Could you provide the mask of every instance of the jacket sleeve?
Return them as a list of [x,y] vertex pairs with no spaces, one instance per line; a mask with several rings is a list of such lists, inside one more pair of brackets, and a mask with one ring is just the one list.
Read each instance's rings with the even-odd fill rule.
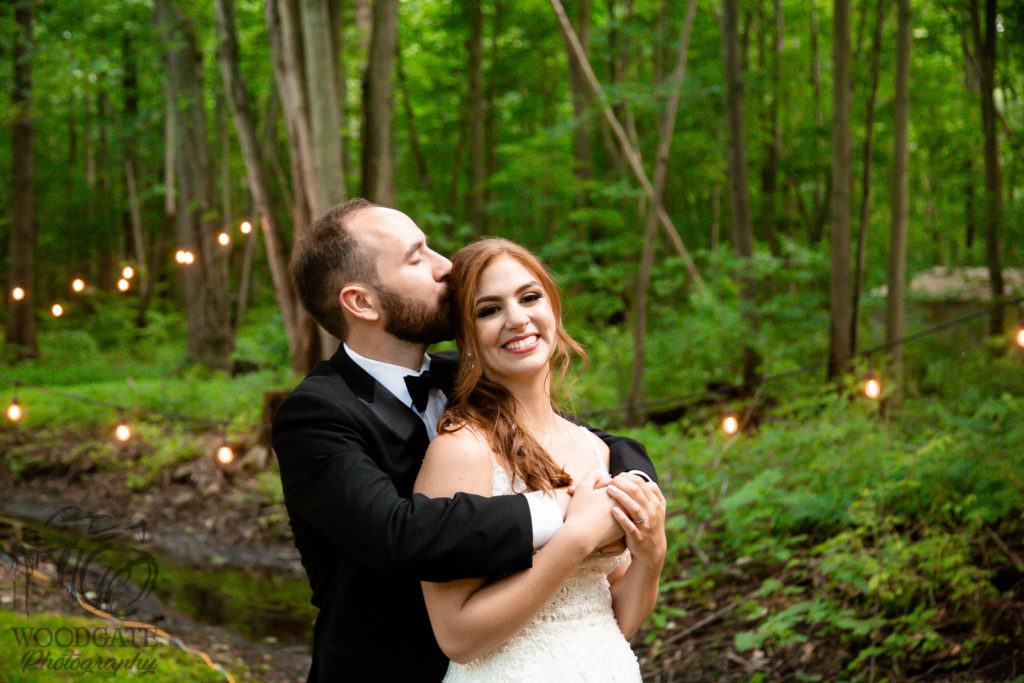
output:
[[654,482],[658,482],[657,474],[644,446],[639,442],[628,437],[611,435],[598,428],[592,426],[585,423],[581,423],[602,440],[609,448],[609,471],[613,476],[623,472],[634,470],[640,470],[647,474]]
[[279,460],[284,494],[300,549],[307,524],[339,553],[380,572],[418,580],[447,581],[459,578],[500,575],[531,567],[533,549],[532,526],[528,503],[519,495],[490,498],[459,493],[452,498],[429,498],[416,493],[410,498],[401,497],[390,477],[369,456],[363,433],[349,411],[316,393],[296,390],[282,404],[273,420],[273,445]]

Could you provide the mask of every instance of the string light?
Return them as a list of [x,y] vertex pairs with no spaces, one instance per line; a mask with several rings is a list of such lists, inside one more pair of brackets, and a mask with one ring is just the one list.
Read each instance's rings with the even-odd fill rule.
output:
[[176,253],[176,261],[180,264],[188,265],[194,263],[194,256],[191,251],[183,250],[178,250]]
[[12,291],[12,298],[17,301],[23,300],[25,296],[25,290],[20,287],[15,287]]
[[125,266],[122,271],[122,277],[126,279],[131,279],[134,275],[134,269],[130,266]]
[[20,420],[23,415],[23,410],[17,396],[17,389],[21,384],[18,382],[14,382],[15,393],[6,411],[8,419],[13,422]]
[[115,436],[119,441],[124,442],[131,438],[132,432],[129,426],[123,416],[121,416],[114,431]]
[[60,317],[63,315],[64,311],[63,307],[59,303],[52,305],[51,312],[54,317]]
[[228,246],[230,243],[230,235],[226,232],[221,232],[218,236],[218,241],[221,246]]
[[881,394],[881,384],[874,374],[869,372],[865,380],[864,387],[864,393],[867,398],[874,400],[878,398]]
[[80,278],[76,278],[72,283],[72,287],[73,291],[77,293],[83,291],[85,286],[84,281]]
[[1024,347],[1024,315],[1022,315],[1019,320],[1018,324],[1018,328],[1015,336],[1015,340],[1018,346]]
[[247,235],[251,233],[252,229],[252,224],[247,220],[240,223],[240,229],[241,233]]
[[130,286],[129,280],[125,278],[121,278],[118,282],[117,286],[120,291],[124,292],[128,290]]
[[731,436],[738,432],[740,426],[739,421],[735,413],[731,410],[727,410],[722,421],[722,428],[725,433]]
[[217,452],[217,459],[221,464],[226,465],[230,464],[234,459],[234,454],[231,448],[225,444],[220,447]]

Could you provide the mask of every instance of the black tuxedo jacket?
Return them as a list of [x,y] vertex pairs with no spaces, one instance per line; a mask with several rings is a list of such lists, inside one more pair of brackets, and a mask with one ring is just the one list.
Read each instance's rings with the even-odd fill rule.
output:
[[[418,582],[507,574],[532,566],[532,523],[524,496],[483,497],[460,493],[451,498],[428,498],[411,492],[429,442],[423,420],[365,372],[340,348],[329,361],[319,363],[280,406],[273,420],[273,445],[280,464],[285,502],[296,543],[313,592],[312,602],[319,610],[314,629],[313,659],[309,681],[440,681],[448,663],[434,640]],[[596,432],[611,446],[611,473],[637,468],[654,476],[654,468],[639,442]],[[431,371],[449,374],[453,382],[458,365],[453,352],[432,354]]]

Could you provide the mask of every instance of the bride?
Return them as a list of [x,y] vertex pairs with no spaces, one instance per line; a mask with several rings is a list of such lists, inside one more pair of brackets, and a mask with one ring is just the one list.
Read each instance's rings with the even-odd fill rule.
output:
[[[439,434],[427,452],[414,490],[429,496],[450,496],[459,491],[487,495],[575,486],[564,526],[535,556],[531,569],[507,576],[422,584],[424,597],[435,637],[451,663],[444,681],[640,681],[639,665],[627,642],[653,609],[666,550],[664,527],[665,501],[657,485],[630,474],[619,474],[607,487],[608,449],[597,437],[555,412],[552,389],[564,377],[570,357],[583,351],[562,327],[560,294],[541,262],[523,247],[502,239],[486,239],[463,248],[454,256],[450,285],[458,320],[456,341],[463,360],[453,395],[439,424]],[[609,556],[597,550],[623,534],[628,552]]]

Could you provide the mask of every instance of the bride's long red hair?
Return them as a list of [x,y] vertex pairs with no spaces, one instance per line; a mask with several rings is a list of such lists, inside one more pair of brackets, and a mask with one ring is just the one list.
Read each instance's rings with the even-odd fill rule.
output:
[[561,317],[562,305],[558,287],[540,260],[524,247],[505,239],[491,238],[475,242],[458,251],[453,258],[450,285],[457,344],[461,360],[455,388],[438,426],[439,433],[453,432],[469,425],[487,437],[489,446],[512,474],[521,477],[529,490],[549,490],[571,484],[571,478],[526,430],[518,428],[515,414],[516,400],[503,386],[486,378],[480,360],[481,355],[475,327],[474,305],[483,271],[499,256],[508,256],[520,262],[540,283],[550,303],[556,324],[554,349],[549,365],[552,400],[565,376],[573,354],[586,358],[584,350],[564,329]]

